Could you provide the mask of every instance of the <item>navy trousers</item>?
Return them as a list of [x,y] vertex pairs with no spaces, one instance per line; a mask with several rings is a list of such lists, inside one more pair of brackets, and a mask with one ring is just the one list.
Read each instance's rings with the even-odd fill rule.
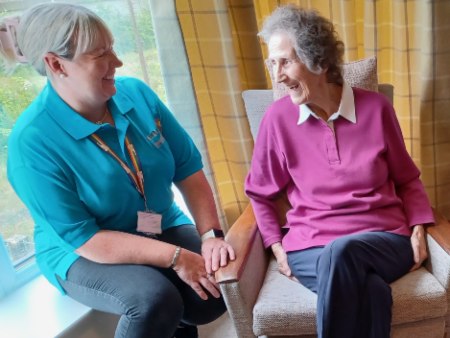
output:
[[345,236],[335,240],[324,247],[316,247],[288,253],[288,262],[294,276],[305,286],[317,294],[317,329],[319,338],[390,338],[392,297],[389,284],[407,273],[413,265],[413,252],[409,237],[383,232],[369,232]]
[[[70,297],[90,307],[98,310],[121,315],[114,338],[167,338],[172,337],[180,324],[196,325],[205,324],[217,318],[225,312],[225,306],[222,298],[217,299],[210,295],[206,301],[202,300],[189,285],[185,284],[172,269],[165,269],[142,265],[122,264],[100,264],[81,258],[70,267],[66,280],[59,279],[62,286]],[[159,239],[199,253],[201,249],[201,241],[199,235],[194,226],[190,225],[185,225],[169,229],[162,234]]]

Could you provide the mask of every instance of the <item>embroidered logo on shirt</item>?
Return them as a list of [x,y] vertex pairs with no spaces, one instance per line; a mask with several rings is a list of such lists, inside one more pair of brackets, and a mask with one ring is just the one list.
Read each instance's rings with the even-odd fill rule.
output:
[[164,137],[163,136],[159,131],[160,130],[153,130],[147,137],[148,140],[151,141],[156,148],[160,148],[161,146],[165,141]]

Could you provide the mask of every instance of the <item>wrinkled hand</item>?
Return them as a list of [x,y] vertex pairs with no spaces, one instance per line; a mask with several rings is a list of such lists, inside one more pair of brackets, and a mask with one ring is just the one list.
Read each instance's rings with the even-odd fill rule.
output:
[[418,269],[422,264],[427,257],[428,256],[427,251],[427,246],[425,236],[425,231],[423,225],[417,225],[413,227],[413,231],[411,237],[411,243],[414,255],[414,260],[415,264],[413,266],[410,271]]
[[287,276],[287,277],[291,277],[292,273],[287,260],[287,255],[282,246],[280,242],[279,242],[272,244],[271,248],[274,255],[278,264],[278,268],[279,272]]
[[220,238],[207,238],[202,244],[202,248],[201,250],[207,274],[211,275],[221,267],[228,265],[228,260],[235,260],[235,253],[231,245],[227,243],[224,239]]
[[220,297],[220,293],[216,284],[214,278],[211,274],[207,274],[205,267],[204,260],[202,256],[186,249],[182,248],[177,263],[173,269],[183,281],[187,284],[204,300],[208,299],[208,296],[205,290],[209,291],[213,297],[218,298]]

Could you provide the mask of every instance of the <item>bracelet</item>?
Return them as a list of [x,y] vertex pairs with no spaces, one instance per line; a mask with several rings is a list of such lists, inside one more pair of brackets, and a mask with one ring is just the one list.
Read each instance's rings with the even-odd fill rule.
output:
[[180,255],[181,251],[181,247],[179,246],[177,246],[175,251],[170,265],[169,268],[173,269],[176,265]]

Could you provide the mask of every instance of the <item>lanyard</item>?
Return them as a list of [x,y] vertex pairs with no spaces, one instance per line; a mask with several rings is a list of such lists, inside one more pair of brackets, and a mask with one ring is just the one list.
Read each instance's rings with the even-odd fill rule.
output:
[[129,140],[127,136],[125,138],[125,144],[133,166],[135,171],[134,173],[123,160],[102,140],[99,136],[94,133],[91,137],[95,144],[103,150],[114,158],[121,166],[127,174],[137,190],[141,195],[143,197],[146,211],[149,210],[147,204],[144,188],[144,178],[139,159],[136,151],[133,144]]

